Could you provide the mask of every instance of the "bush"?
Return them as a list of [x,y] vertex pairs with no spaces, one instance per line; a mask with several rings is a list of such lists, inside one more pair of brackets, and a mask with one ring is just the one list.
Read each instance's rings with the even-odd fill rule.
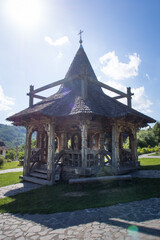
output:
[[0,168],[2,166],[5,160],[3,156],[0,156]]
[[147,146],[149,147],[144,147],[142,148],[138,147],[137,151],[138,155],[143,154],[151,153],[154,152],[158,152],[159,147],[157,146],[153,147]]
[[14,160],[16,156],[16,154],[15,150],[8,150],[6,154],[6,157],[4,158]]
[[24,158],[25,152],[24,151],[20,151],[19,153],[18,151],[18,160],[23,160]]

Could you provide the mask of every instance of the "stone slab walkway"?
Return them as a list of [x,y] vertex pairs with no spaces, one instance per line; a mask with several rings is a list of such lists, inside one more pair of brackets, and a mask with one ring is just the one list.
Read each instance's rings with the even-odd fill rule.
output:
[[2,198],[12,196],[16,194],[32,190],[33,189],[35,189],[40,187],[42,186],[37,184],[26,182],[21,182],[23,183],[19,183],[15,184],[2,187],[0,187],[0,198]]
[[160,240],[160,198],[154,198],[146,200],[114,205],[109,207],[80,210],[72,212],[68,212],[49,214],[36,214],[32,215],[26,214],[22,215],[18,214],[13,215],[8,213],[0,214],[0,240],[39,240],[78,240],[150,240]]
[[147,154],[143,154],[138,156],[138,158],[160,158],[160,156],[151,156],[155,153],[151,153]]
[[23,171],[23,167],[19,168],[16,168],[3,170],[0,170],[0,174],[2,174],[12,172],[19,172]]

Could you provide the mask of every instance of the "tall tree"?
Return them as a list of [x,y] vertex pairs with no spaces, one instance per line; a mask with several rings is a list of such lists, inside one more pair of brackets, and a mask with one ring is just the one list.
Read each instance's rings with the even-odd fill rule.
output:
[[153,128],[153,133],[154,131],[155,136],[157,136],[159,144],[160,142],[160,122],[156,122],[156,123]]

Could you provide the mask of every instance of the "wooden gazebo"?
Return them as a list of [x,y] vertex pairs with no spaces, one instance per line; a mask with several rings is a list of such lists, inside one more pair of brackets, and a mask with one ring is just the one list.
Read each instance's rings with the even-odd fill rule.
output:
[[[137,159],[137,142],[136,133],[138,128],[146,126],[149,123],[155,122],[155,120],[131,108],[131,89],[127,87],[127,93],[122,92],[98,81],[82,45],[82,41],[80,41],[80,46],[64,79],[52,83],[35,90],[33,86],[30,86],[29,99],[29,107],[26,109],[8,118],[15,125],[26,126],[26,144],[23,176],[24,180],[33,181],[39,183],[53,183],[57,180],[67,180],[71,178],[78,178],[82,176],[96,176],[102,168],[107,167],[111,174],[119,174],[136,169],[138,164]],[[61,85],[57,93],[47,98],[41,96],[36,94],[53,87]],[[37,131],[37,138],[36,149],[31,150],[31,141],[32,133]],[[103,92],[102,87],[111,91],[117,94],[117,97],[111,98]],[[123,149],[124,140],[128,137],[129,141],[129,149]],[[127,106],[121,103],[116,99],[127,98]],[[42,99],[36,104],[34,104],[34,98]],[[48,179],[44,181],[40,178]]]

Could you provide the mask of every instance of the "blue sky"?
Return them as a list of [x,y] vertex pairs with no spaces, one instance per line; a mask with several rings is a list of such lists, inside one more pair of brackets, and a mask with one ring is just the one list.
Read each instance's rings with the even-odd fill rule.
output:
[[[83,36],[83,46],[99,80],[120,90],[126,91],[126,87],[131,87],[134,94],[132,104],[135,109],[148,115],[160,121],[160,88],[159,84],[160,74],[160,0],[1,0],[0,3],[0,123],[10,123],[5,121],[7,117],[28,107],[29,100],[26,94],[29,90],[31,83],[36,88],[64,78],[65,75],[79,47],[79,38],[78,33],[81,28],[84,31]],[[41,94],[45,96],[51,95],[57,89],[52,89]]]

